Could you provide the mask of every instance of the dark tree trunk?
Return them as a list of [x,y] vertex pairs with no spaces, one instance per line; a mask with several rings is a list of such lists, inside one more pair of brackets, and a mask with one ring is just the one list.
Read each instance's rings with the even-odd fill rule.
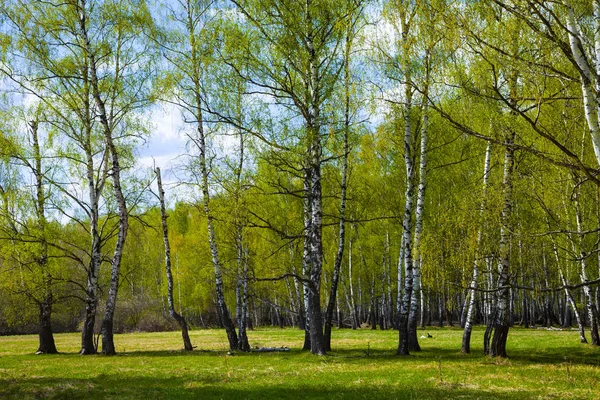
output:
[[52,303],[53,300],[51,295],[44,297],[43,301],[38,304],[39,312],[39,347],[35,354],[54,354],[58,353],[55,344],[53,334],[51,321]]
[[39,314],[39,346],[36,354],[52,354],[57,353],[52,330],[51,318],[53,301],[52,284],[52,276],[48,270],[48,247],[46,227],[47,223],[45,213],[45,203],[47,195],[44,190],[44,174],[42,164],[42,154],[38,138],[38,121],[34,120],[29,123],[32,139],[34,158],[34,164],[32,171],[35,177],[36,196],[35,201],[36,219],[37,227],[40,233],[40,252],[37,256],[37,263],[40,273],[43,277],[43,281],[42,285],[43,296],[42,300],[38,302]]
[[97,350],[94,340],[94,333],[97,303],[97,299],[87,298],[86,303],[85,317],[82,330],[82,346],[79,354],[83,355],[96,354]]

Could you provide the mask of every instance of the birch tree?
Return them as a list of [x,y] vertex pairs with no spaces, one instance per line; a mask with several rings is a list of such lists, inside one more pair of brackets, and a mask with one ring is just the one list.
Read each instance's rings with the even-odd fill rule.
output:
[[[69,256],[75,260],[86,270],[88,286],[84,289],[86,309],[82,332],[82,343],[81,354],[92,354],[96,352],[94,340],[94,329],[98,296],[98,281],[102,255],[102,246],[109,230],[105,230],[106,224],[100,225],[101,199],[108,172],[108,154],[97,128],[87,60],[80,47],[73,42],[74,28],[70,29],[65,25],[58,29],[50,29],[49,26],[58,26],[67,19],[68,11],[67,3],[55,8],[51,3],[30,3],[14,1],[1,10],[10,24],[7,33],[12,36],[14,45],[5,53],[11,56],[1,70],[12,80],[25,95],[36,97],[45,111],[45,117],[51,128],[61,133],[56,140],[58,158],[56,168],[63,172],[44,177],[69,202],[70,208],[53,204],[62,214],[89,232],[89,247],[83,248],[73,242],[67,243]],[[71,209],[82,210],[87,221],[77,216]],[[69,187],[60,181],[69,181],[77,188]],[[80,185],[87,188],[87,198],[84,190],[79,190]],[[35,24],[27,24],[27,20],[34,20]],[[82,252],[87,257],[79,257]]]
[[335,6],[325,1],[308,0],[300,4],[296,2],[279,1],[274,4],[261,1],[233,1],[237,9],[246,19],[249,34],[265,48],[256,48],[257,53],[250,52],[249,73],[240,72],[256,92],[270,96],[274,103],[293,111],[294,117],[302,126],[302,135],[298,144],[305,155],[301,161],[303,170],[305,212],[304,280],[308,290],[307,310],[311,352],[315,354],[326,354],[321,309],[321,282],[323,259],[322,229],[323,221],[322,186],[322,170],[324,147],[324,127],[328,125],[325,106],[330,100],[341,71],[340,55],[343,47],[345,29],[357,5],[350,2]]
[[[122,159],[117,142],[118,138],[126,134],[131,125],[127,126],[127,119],[150,102],[150,55],[148,46],[138,40],[149,25],[149,17],[144,1],[133,4],[106,2],[98,6],[85,0],[79,0],[74,4],[62,5],[70,8],[71,16],[76,16],[77,26],[76,37],[88,62],[89,82],[110,160],[110,174],[117,203],[119,225],[115,248],[111,262],[111,275],[102,328],[102,354],[112,355],[116,353],[113,335],[113,319],[118,294],[120,269],[129,221],[128,209],[121,178],[123,173],[121,165]],[[92,26],[106,29],[104,37],[89,33]],[[108,45],[116,49],[107,56],[105,48]]]

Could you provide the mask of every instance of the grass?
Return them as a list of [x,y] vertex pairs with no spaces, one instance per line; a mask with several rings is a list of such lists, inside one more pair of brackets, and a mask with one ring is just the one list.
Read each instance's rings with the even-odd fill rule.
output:
[[192,341],[199,348],[191,354],[178,351],[182,346],[179,332],[122,334],[115,336],[118,356],[78,356],[79,334],[59,334],[55,337],[60,355],[35,355],[37,337],[33,335],[0,337],[0,399],[256,399],[290,399],[311,398],[334,399],[431,399],[450,398],[473,399],[566,399],[600,399],[600,349],[578,343],[578,332],[514,329],[509,333],[508,359],[492,359],[481,355],[483,331],[477,328],[472,335],[472,355],[459,354],[462,330],[427,328],[434,338],[420,339],[422,351],[409,357],[396,357],[397,331],[343,330],[333,332],[335,351],[322,358],[300,351],[304,332],[292,329],[260,329],[249,332],[251,346],[289,346],[293,350],[288,353],[257,353],[228,355],[225,333],[219,330],[198,330],[190,332]]

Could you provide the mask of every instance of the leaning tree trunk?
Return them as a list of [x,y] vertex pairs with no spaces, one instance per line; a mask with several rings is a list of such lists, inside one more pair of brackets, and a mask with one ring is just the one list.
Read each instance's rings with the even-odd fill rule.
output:
[[160,168],[157,167],[155,171],[157,179],[159,201],[160,204],[163,240],[165,248],[165,268],[167,279],[167,296],[169,313],[174,320],[178,323],[181,329],[184,348],[187,351],[192,351],[193,347],[188,332],[189,328],[187,322],[184,317],[175,311],[173,296],[173,279],[171,269],[171,255],[170,244],[168,234],[167,214],[164,197],[164,191],[162,183]]
[[479,251],[483,236],[483,224],[482,220],[484,215],[487,196],[487,188],[489,180],[489,176],[491,167],[491,142],[488,142],[486,149],[485,161],[484,162],[483,184],[482,197],[479,214],[481,220],[478,232],[476,246],[476,252],[473,267],[473,276],[471,282],[471,286],[469,290],[469,297],[468,309],[466,316],[463,336],[461,352],[466,354],[470,353],[470,342],[472,330],[475,309],[476,291],[478,276]]
[[128,227],[128,212],[120,181],[120,172],[119,157],[109,132],[107,140],[112,159],[112,172],[113,184],[118,205],[119,225],[117,240],[111,264],[111,274],[109,290],[106,304],[104,318],[101,329],[102,337],[102,353],[106,355],[112,355],[116,354],[113,335],[113,323],[114,313],[116,306],[119,284],[120,268]]
[[575,17],[575,13],[572,6],[567,6],[566,21],[566,31],[568,32],[569,44],[572,56],[569,60],[576,65],[579,73],[582,90],[583,107],[586,121],[589,129],[592,145],[596,159],[600,164],[600,123],[598,118],[600,111],[600,103],[598,99],[597,92],[600,85],[598,78],[600,71],[600,62],[596,62],[600,57],[600,5],[596,0],[593,3],[594,12],[593,25],[592,29],[595,33],[595,40],[594,53],[589,58],[585,53],[586,46],[582,43],[580,38],[584,37],[581,32]]
[[128,228],[128,213],[120,179],[121,171],[118,152],[113,139],[112,125],[108,118],[105,103],[100,94],[100,86],[96,66],[97,61],[88,36],[87,27],[85,2],[81,5],[78,4],[79,30],[89,65],[90,81],[93,97],[97,107],[98,116],[104,132],[104,137],[111,162],[111,172],[114,190],[118,208],[119,225],[116,244],[111,264],[111,277],[104,317],[101,330],[102,334],[102,350],[103,354],[111,355],[116,354],[113,336],[113,320],[118,291],[121,260]]
[[506,145],[504,164],[503,192],[503,209],[501,215],[501,229],[500,234],[498,275],[495,312],[493,318],[493,335],[489,351],[489,355],[493,357],[506,357],[506,345],[511,321],[509,291],[510,279],[509,264],[511,232],[512,201],[514,160],[514,147],[515,133],[511,130],[505,144]]
[[40,252],[37,257],[37,263],[41,273],[43,274],[42,299],[38,302],[39,314],[39,345],[36,354],[52,354],[57,353],[52,328],[51,317],[53,300],[52,285],[52,277],[48,269],[48,244],[47,240],[45,208],[46,194],[44,190],[42,163],[42,158],[38,136],[38,121],[32,121],[29,123],[31,131],[34,155],[34,160],[33,173],[35,177],[36,193],[36,217],[40,238]]

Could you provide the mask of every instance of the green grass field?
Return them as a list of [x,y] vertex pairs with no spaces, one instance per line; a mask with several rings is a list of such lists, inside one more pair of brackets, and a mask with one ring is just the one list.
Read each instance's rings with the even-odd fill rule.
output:
[[301,351],[303,332],[291,329],[261,329],[250,332],[251,346],[289,346],[293,351],[286,353],[257,353],[228,355],[224,330],[197,330],[190,333],[197,350],[190,354],[177,350],[182,348],[179,332],[122,334],[115,336],[118,356],[78,356],[79,334],[57,334],[56,339],[60,355],[35,355],[37,336],[0,336],[0,399],[213,399],[298,399],[302,398],[429,399],[451,398],[474,399],[483,398],[512,399],[538,398],[575,399],[600,399],[600,349],[578,343],[578,332],[514,329],[510,332],[508,345],[509,359],[492,359],[481,355],[483,331],[477,328],[473,335],[473,354],[460,355],[461,329],[426,329],[434,338],[421,339],[422,351],[410,357],[396,357],[397,331],[344,330],[333,332],[335,351],[324,357],[317,357]]

